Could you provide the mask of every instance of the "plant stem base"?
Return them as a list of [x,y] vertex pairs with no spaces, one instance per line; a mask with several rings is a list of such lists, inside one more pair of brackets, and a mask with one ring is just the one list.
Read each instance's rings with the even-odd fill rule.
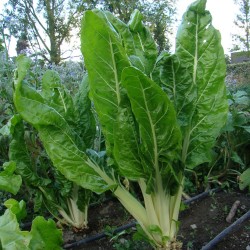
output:
[[182,249],[182,245],[183,245],[181,242],[177,241],[169,241],[171,242],[167,242],[169,243],[164,247],[157,248],[157,250],[180,250]]

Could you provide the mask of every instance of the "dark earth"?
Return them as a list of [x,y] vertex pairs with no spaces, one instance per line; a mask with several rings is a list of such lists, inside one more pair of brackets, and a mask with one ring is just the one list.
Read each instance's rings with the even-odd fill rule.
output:
[[[237,191],[220,191],[190,204],[180,213],[180,228],[177,239],[183,242],[183,250],[193,250],[200,249],[222,231],[244,214],[250,210],[250,194],[244,193]],[[137,249],[144,250],[152,250],[151,246],[145,242],[133,240],[133,235],[136,231],[136,227],[132,227],[130,230],[124,231],[118,235],[112,234],[111,230],[134,221],[132,217],[124,210],[117,200],[113,199],[93,207],[89,211],[89,227],[86,231],[80,232],[73,232],[65,227],[63,231],[64,239],[64,247],[70,244],[90,237],[99,233],[105,232],[109,235],[102,239],[87,244],[66,249],[93,250],[102,250],[117,249],[122,250],[127,249],[132,250]],[[231,233],[222,240],[212,249],[219,250],[250,250],[250,220],[247,220],[238,227],[235,231]],[[240,200],[240,204],[235,215],[230,223],[226,222],[226,218],[232,206],[236,200]]]

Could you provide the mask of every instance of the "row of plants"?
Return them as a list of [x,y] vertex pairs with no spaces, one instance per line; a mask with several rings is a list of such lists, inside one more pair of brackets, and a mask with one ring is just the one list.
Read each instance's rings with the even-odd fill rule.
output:
[[[181,243],[176,240],[179,225],[178,217],[183,189],[189,193],[203,189],[210,185],[240,184],[241,190],[249,186],[249,159],[247,153],[249,146],[249,91],[236,89],[226,92],[225,80],[226,66],[219,32],[212,26],[210,13],[205,10],[206,0],[200,0],[193,3],[184,15],[176,37],[176,50],[173,55],[163,52],[158,56],[157,47],[148,29],[143,25],[141,12],[135,11],[127,25],[108,12],[97,11],[86,11],[82,20],[81,42],[86,71],[78,64],[77,73],[69,76],[74,79],[62,77],[66,71],[54,68],[44,71],[44,66],[24,56],[19,56],[16,60],[16,69],[14,77],[14,106],[12,99],[12,71],[15,66],[10,60],[1,61],[10,65],[1,82],[1,88],[9,89],[8,95],[0,97],[4,105],[1,115],[1,139],[4,149],[1,153],[2,169],[0,173],[0,189],[16,195],[19,191],[19,195],[29,202],[35,214],[48,212],[57,220],[79,230],[88,226],[88,208],[90,200],[95,196],[110,190],[140,225],[142,234],[156,249],[181,249]],[[51,219],[47,221],[39,217],[35,218],[30,232],[20,231],[17,222],[24,218],[23,201],[8,200],[4,204],[8,208],[0,218],[0,241],[3,249],[21,249],[38,249],[36,243],[46,249],[60,249],[62,235]],[[57,235],[55,241],[35,231],[45,231],[39,227],[51,227],[47,234]],[[17,232],[11,237],[7,237],[14,228]],[[7,221],[11,221],[12,226],[5,227]],[[141,192],[134,194],[134,187]]]

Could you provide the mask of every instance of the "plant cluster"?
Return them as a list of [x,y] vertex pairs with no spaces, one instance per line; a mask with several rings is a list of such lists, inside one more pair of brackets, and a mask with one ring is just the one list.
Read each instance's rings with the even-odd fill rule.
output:
[[194,192],[200,189],[208,188],[210,186],[231,187],[243,189],[247,188],[249,185],[249,167],[250,161],[248,151],[249,153],[250,137],[250,116],[249,109],[250,101],[249,103],[250,93],[247,85],[229,85],[227,89],[227,96],[229,104],[229,110],[226,124],[221,130],[213,149],[212,160],[210,163],[202,164],[193,170],[187,170],[187,176],[189,177],[186,181],[186,190]]
[[[157,249],[181,249],[181,243],[176,240],[179,224],[178,218],[184,184],[190,189],[194,188],[188,177],[191,173],[196,179],[196,186],[202,177],[202,185],[213,182],[221,183],[224,179],[239,176],[240,185],[242,189],[249,186],[249,160],[246,152],[249,147],[249,93],[245,90],[233,90],[227,93],[225,83],[226,65],[219,32],[212,26],[210,13],[205,10],[207,0],[199,0],[191,4],[184,16],[176,37],[176,49],[174,54],[163,52],[159,55],[156,42],[149,30],[144,24],[142,14],[137,10],[131,15],[131,19],[126,24],[109,12],[100,10],[86,11],[82,19],[81,38],[81,45],[86,71],[80,63],[69,62],[60,66],[52,64],[49,70],[37,61],[34,65],[31,59],[22,55],[16,59],[17,69],[14,76],[14,108],[11,104],[12,113],[2,121],[0,133],[9,139],[8,156],[3,159],[0,175],[0,189],[15,195],[22,185],[35,204],[35,210],[45,207],[57,220],[65,222],[78,229],[87,227],[88,207],[92,192],[99,195],[110,190],[139,224],[138,235],[146,239]],[[10,214],[9,206],[0,220],[0,224],[10,216],[17,229],[17,235],[23,235],[17,224],[19,220],[17,213]],[[35,234],[32,228],[30,233],[25,232],[30,241],[25,242],[28,250],[35,241],[31,239]],[[116,247],[131,248],[131,241],[115,242]],[[6,245],[4,237],[10,230],[5,228],[0,233],[0,243]],[[12,239],[13,244],[19,244],[19,237]],[[18,208],[21,204],[12,200]],[[134,187],[140,191],[135,194]],[[56,244],[59,244],[59,232]]]
[[[157,47],[148,29],[143,25],[141,12],[135,11],[127,25],[108,12],[94,11],[86,11],[82,23],[82,50],[88,74],[83,83],[84,91],[79,93],[80,99],[71,96],[61,83],[57,75],[51,71],[47,71],[42,78],[42,90],[38,91],[29,86],[26,75],[31,63],[28,58],[22,57],[17,58],[17,73],[15,79],[15,91],[14,98],[15,106],[23,119],[34,126],[53,164],[67,179],[84,188],[99,194],[110,189],[127,210],[135,217],[149,241],[159,249],[179,248],[181,244],[175,241],[178,228],[178,216],[183,186],[184,168],[192,169],[202,163],[210,161],[210,151],[225,121],[227,113],[227,104],[224,80],[226,69],[223,50],[220,44],[220,35],[211,24],[211,15],[205,10],[206,0],[199,0],[192,4],[184,16],[176,38],[176,51],[174,55],[163,53],[158,57]],[[100,124],[98,128],[105,137],[106,152],[95,150],[91,147],[96,130],[93,120],[92,106],[87,94],[88,90]],[[129,182],[137,182],[141,190],[143,203],[129,192]],[[192,36],[193,40],[187,40]]]

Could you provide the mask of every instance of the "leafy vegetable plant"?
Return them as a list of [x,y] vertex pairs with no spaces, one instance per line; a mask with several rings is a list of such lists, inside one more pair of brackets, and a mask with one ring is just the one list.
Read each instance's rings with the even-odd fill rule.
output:
[[[85,12],[82,22],[81,40],[84,59],[88,73],[90,96],[95,108],[105,140],[108,160],[106,164],[99,164],[102,153],[91,150],[79,139],[79,131],[71,124],[81,122],[75,118],[74,106],[68,110],[68,101],[53,85],[54,80],[50,79],[51,88],[58,97],[56,106],[44,93],[39,93],[29,87],[25,82],[25,75],[29,65],[29,59],[20,56],[17,61],[18,67],[15,83],[14,103],[23,118],[36,128],[47,152],[54,164],[64,176],[79,185],[98,194],[110,189],[123,205],[137,220],[150,242],[158,249],[179,249],[182,245],[176,241],[178,226],[178,218],[185,168],[194,168],[199,164],[210,161],[211,149],[219,132],[227,117],[227,102],[224,81],[226,67],[219,32],[212,26],[210,13],[205,10],[206,0],[200,0],[193,3],[184,15],[176,37],[176,50],[174,55],[163,53],[158,57],[157,47],[149,31],[142,23],[142,16],[138,11],[134,12],[128,24],[122,22],[108,12],[94,11]],[[143,198],[143,202],[134,197],[123,183],[127,183],[135,180],[140,186]],[[83,127],[89,124],[89,120],[84,120]],[[84,110],[87,116],[89,107]]]
[[[217,140],[214,150],[214,158],[210,164],[210,169],[208,172],[207,179],[209,182],[213,181],[223,185],[224,184],[232,184],[236,185],[240,184],[240,188],[243,189],[247,186],[248,180],[247,169],[249,165],[250,161],[249,155],[250,133],[250,123],[249,108],[250,102],[249,95],[246,91],[239,89],[228,88],[229,110],[228,117],[226,125],[222,130],[220,135]],[[240,183],[236,182],[240,181]]]
[[88,207],[91,194],[90,190],[85,190],[66,179],[58,170],[54,168],[48,157],[44,151],[35,131],[32,131],[32,128],[26,128],[20,115],[14,115],[5,126],[3,126],[0,132],[11,137],[11,142],[9,148],[9,157],[11,161],[3,165],[4,171],[0,172],[0,189],[15,194],[19,191],[21,183],[23,182],[25,194],[21,193],[20,195],[28,196],[30,201],[33,198],[35,212],[41,212],[44,208],[48,211],[63,224],[67,224],[78,230],[80,230],[87,227],[88,221]]

